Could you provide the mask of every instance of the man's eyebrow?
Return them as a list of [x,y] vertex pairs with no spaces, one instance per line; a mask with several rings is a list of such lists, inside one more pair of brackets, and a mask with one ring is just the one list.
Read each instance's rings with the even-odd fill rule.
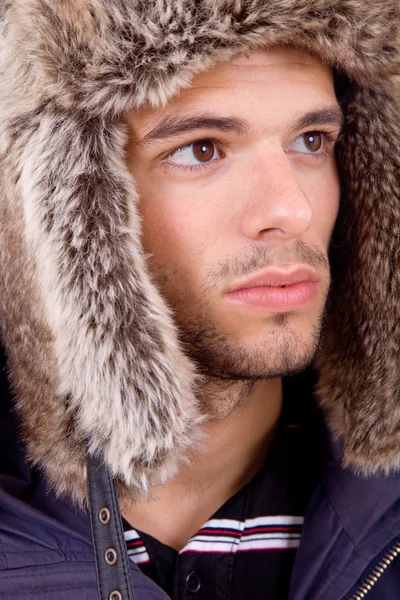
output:
[[[192,115],[174,115],[165,116],[154,128],[149,131],[139,143],[139,146],[144,147],[153,143],[186,133],[193,130],[208,130],[212,129],[224,132],[234,132],[239,135],[247,135],[253,128],[247,120],[236,117],[221,117],[213,116],[207,113]],[[343,114],[339,106],[330,107],[311,111],[297,116],[294,122],[288,125],[288,132],[295,132],[308,127],[319,125],[331,125],[341,127],[344,119]]]
[[189,115],[177,115],[164,117],[153,129],[148,132],[140,142],[140,146],[145,146],[149,144],[194,130],[204,129],[206,130],[213,129],[225,132],[234,132],[240,135],[244,135],[250,131],[250,125],[246,120],[234,117],[216,117],[205,113],[191,116]]
[[297,117],[293,124],[288,127],[289,132],[294,132],[311,127],[321,125],[331,125],[340,128],[343,126],[344,120],[344,116],[341,108],[337,105],[330,107],[308,112],[300,115]]

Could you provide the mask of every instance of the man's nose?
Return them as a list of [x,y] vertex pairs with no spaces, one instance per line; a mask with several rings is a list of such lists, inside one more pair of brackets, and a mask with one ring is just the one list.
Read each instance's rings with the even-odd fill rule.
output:
[[242,231],[246,237],[256,240],[275,239],[286,240],[300,237],[309,229],[312,217],[312,207],[308,198],[301,187],[290,157],[281,149],[260,151],[253,157],[250,168],[246,169],[246,175],[240,186],[242,190],[245,188],[242,210]]

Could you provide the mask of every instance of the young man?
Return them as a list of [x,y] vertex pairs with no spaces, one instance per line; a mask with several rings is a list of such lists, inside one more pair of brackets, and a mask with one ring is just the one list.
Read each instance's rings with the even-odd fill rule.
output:
[[396,77],[399,73],[400,8],[395,1],[267,1],[89,0],[65,3],[53,0],[12,0],[1,8],[1,135],[0,218],[2,339],[9,377],[3,369],[1,439],[0,597],[11,598],[198,599],[395,600],[400,586],[400,476],[399,401],[400,291],[399,133]]

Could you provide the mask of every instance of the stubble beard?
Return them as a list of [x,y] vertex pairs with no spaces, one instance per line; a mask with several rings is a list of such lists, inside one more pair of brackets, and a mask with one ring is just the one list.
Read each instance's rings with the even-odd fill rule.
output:
[[209,316],[210,311],[200,310],[195,315],[193,311],[194,306],[192,298],[190,318],[182,319],[182,312],[180,315],[179,330],[185,353],[195,364],[199,373],[204,377],[198,399],[202,412],[209,417],[220,419],[225,418],[238,408],[246,404],[256,383],[262,380],[280,378],[300,372],[310,364],[318,348],[324,315],[323,309],[317,323],[313,324],[305,341],[298,336],[290,322],[292,315],[280,314],[269,319],[268,333],[262,342],[253,347],[243,346],[243,341],[233,335],[223,334]]
[[[300,372],[310,365],[317,351],[325,317],[326,298],[329,286],[329,267],[327,257],[321,253],[310,249],[304,246],[298,246],[297,256],[318,267],[321,275],[326,284],[325,297],[318,314],[310,323],[307,333],[301,337],[296,333],[296,320],[301,317],[293,313],[284,313],[273,315],[266,315],[264,322],[260,323],[260,329],[265,327],[265,337],[255,345],[245,345],[239,334],[227,333],[223,332],[214,318],[212,302],[207,300],[213,287],[209,281],[205,282],[200,294],[193,294],[182,272],[173,273],[166,264],[156,270],[158,282],[162,292],[173,311],[181,342],[185,353],[195,364],[199,373],[203,376],[203,386],[201,392],[201,402],[204,412],[211,416],[224,417],[246,401],[255,383],[261,380],[280,378]],[[236,270],[240,274],[253,270],[258,266],[264,253],[260,252],[258,257],[253,255],[252,259],[240,265],[228,267],[232,276]],[[226,265],[211,274],[211,282],[228,274]],[[180,282],[177,290],[176,281]],[[171,281],[176,283],[171,288]]]
[[256,345],[250,346],[244,346],[242,341],[238,336],[226,334],[220,331],[210,317],[210,311],[199,310],[195,316],[193,312],[194,305],[192,299],[191,308],[191,315],[179,320],[179,330],[185,353],[195,362],[200,373],[205,376],[228,381],[255,381],[287,376],[300,372],[310,364],[318,348],[325,313],[323,307],[316,322],[311,325],[306,339],[301,339],[292,323],[297,317],[292,314],[278,314],[268,318],[268,330],[263,341]]

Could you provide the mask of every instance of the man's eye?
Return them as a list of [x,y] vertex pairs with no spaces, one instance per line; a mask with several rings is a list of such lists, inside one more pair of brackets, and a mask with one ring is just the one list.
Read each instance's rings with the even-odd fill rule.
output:
[[172,152],[168,158],[168,162],[171,163],[183,166],[194,166],[206,163],[222,157],[220,152],[212,141],[205,139],[206,140],[201,140],[191,143]]
[[307,132],[297,137],[294,141],[290,143],[287,149],[291,151],[303,153],[314,154],[322,153],[325,148],[326,134],[319,132]]

